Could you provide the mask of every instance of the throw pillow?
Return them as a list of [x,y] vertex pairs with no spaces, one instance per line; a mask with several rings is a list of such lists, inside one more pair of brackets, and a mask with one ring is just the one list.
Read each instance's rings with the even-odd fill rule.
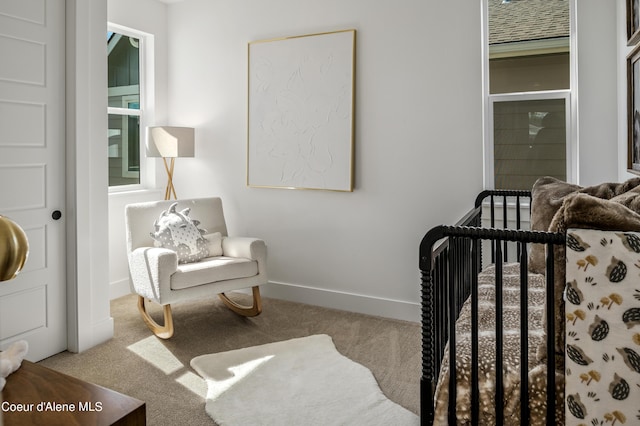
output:
[[[558,179],[546,176],[538,179],[533,186],[532,190],[531,213],[531,229],[535,231],[540,231],[547,232],[554,216],[561,207],[565,197],[569,194],[579,191],[581,187],[577,185],[567,183]],[[529,256],[529,271],[533,273],[545,273],[545,246],[542,244],[532,244]]]
[[[588,187],[583,187],[565,182],[555,178],[546,176],[538,179],[532,188],[531,223],[531,230],[548,232],[553,219],[568,195],[576,193],[588,194],[596,198],[607,200],[612,199],[621,199],[619,202],[629,207],[630,203],[634,202],[635,198],[629,199],[627,192],[635,189],[637,191],[640,184],[640,178],[633,178],[621,183],[608,182]],[[543,244],[532,244],[529,257],[529,271],[535,273],[545,273],[545,249]]]
[[189,217],[190,209],[188,208],[178,212],[176,210],[178,202],[172,204],[168,210],[162,212],[160,216],[154,223],[154,232],[150,233],[152,237],[157,243],[161,247],[173,250],[177,253],[179,263],[186,263],[195,262],[209,255],[207,242],[203,237],[205,231],[198,228],[200,222]]
[[204,235],[205,240],[207,241],[208,251],[208,256],[212,257],[215,256],[223,256],[222,243],[222,235],[219,231],[214,233]]

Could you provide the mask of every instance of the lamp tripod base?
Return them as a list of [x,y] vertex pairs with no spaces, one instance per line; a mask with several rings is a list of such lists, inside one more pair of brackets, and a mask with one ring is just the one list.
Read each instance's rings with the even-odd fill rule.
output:
[[168,178],[167,185],[165,191],[165,200],[170,200],[172,195],[177,201],[177,197],[174,185],[173,184],[173,177],[175,161],[175,157],[171,157],[169,164],[166,157],[163,157],[164,166],[167,173]]

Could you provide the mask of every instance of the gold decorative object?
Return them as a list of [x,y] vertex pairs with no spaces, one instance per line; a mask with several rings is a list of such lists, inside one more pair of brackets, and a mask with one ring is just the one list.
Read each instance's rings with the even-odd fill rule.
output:
[[18,273],[22,270],[27,258],[29,249],[27,237],[23,229],[16,223],[7,217],[0,215],[0,281],[7,281],[16,277]]

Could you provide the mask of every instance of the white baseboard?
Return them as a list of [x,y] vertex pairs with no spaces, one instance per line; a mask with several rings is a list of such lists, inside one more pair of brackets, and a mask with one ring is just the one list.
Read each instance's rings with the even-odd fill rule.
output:
[[114,322],[113,317],[110,316],[93,325],[91,333],[92,341],[87,344],[86,348],[80,348],[80,353],[84,350],[105,342],[113,338],[114,334]]
[[108,341],[114,337],[114,318],[110,316],[89,326],[83,328],[81,332],[82,336],[78,340],[82,343],[73,342],[68,339],[67,351],[75,353],[80,353],[97,345]]
[[420,304],[409,302],[375,297],[339,291],[323,289],[294,284],[270,281],[267,285],[260,286],[262,296],[336,309],[419,323],[421,319],[421,313]]
[[[419,323],[421,319],[421,313],[420,304],[409,302],[375,297],[339,291],[323,289],[294,284],[270,281],[267,285],[261,286],[260,290],[263,296],[295,302],[335,309]],[[124,296],[131,293],[128,278],[110,283],[110,296],[111,300]],[[245,291],[250,294],[249,290]]]
[[121,280],[110,283],[110,300],[112,300],[126,295],[131,293],[130,286],[128,277],[125,279]]

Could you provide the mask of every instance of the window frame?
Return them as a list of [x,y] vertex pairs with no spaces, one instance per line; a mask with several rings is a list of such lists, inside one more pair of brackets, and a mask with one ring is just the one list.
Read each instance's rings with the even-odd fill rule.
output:
[[482,4],[482,48],[483,110],[483,155],[484,159],[483,184],[485,189],[495,189],[494,150],[494,126],[493,103],[500,100],[522,100],[555,99],[566,97],[566,120],[567,126],[566,151],[566,182],[578,184],[578,152],[577,87],[577,64],[576,5],[577,0],[568,0],[570,25],[569,34],[569,61],[570,89],[527,92],[518,92],[491,94],[489,85],[490,81],[489,22],[489,0],[480,0]]
[[[155,111],[154,104],[154,54],[153,50],[154,44],[154,38],[152,34],[113,23],[107,22],[107,31],[116,33],[135,38],[139,40],[139,109],[131,109],[123,107],[111,107],[107,105],[107,115],[119,115],[125,119],[131,116],[138,116],[140,129],[139,147],[140,169],[138,173],[139,177],[139,183],[125,185],[109,186],[109,193],[115,193],[136,191],[155,187],[155,162],[146,157],[147,134],[146,129],[154,120]],[[123,148],[122,158],[123,168],[128,162],[128,150]]]

